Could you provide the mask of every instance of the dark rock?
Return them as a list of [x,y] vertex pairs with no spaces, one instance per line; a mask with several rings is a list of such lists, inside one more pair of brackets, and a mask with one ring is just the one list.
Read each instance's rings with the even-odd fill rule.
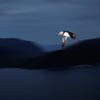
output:
[[60,50],[52,52],[46,53],[45,55],[35,58],[36,59],[31,58],[26,61],[26,63],[24,63],[24,66],[30,66],[30,68],[53,68],[66,67],[76,65],[90,65],[99,64],[100,62],[100,38],[96,39],[91,39],[82,41],[74,45],[68,47],[62,50]]

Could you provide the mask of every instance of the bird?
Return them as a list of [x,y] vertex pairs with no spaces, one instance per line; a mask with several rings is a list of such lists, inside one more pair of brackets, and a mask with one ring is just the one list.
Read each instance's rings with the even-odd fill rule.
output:
[[62,47],[65,47],[67,43],[67,39],[69,38],[76,39],[77,37],[78,36],[74,33],[69,31],[61,31],[57,34],[60,36],[62,36]]

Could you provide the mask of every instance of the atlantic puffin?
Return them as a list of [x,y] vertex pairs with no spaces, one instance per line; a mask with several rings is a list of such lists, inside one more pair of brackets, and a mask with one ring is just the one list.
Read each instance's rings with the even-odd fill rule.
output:
[[57,34],[61,36],[62,36],[62,47],[66,47],[65,46],[67,43],[67,39],[69,38],[76,39],[77,35],[75,33],[68,31],[61,31]]

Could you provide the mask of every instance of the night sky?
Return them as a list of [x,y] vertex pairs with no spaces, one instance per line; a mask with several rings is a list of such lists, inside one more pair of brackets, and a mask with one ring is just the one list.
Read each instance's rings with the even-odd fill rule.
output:
[[[77,35],[78,33],[78,37],[76,41],[79,40],[83,39],[90,38],[100,37],[100,0],[0,0],[0,37],[7,38],[7,37],[14,38],[21,38],[21,39],[33,41],[42,45],[47,45],[51,44],[55,45],[60,43],[60,39],[57,33],[62,30],[68,30],[76,33]],[[75,41],[69,40],[70,42],[74,42]]]

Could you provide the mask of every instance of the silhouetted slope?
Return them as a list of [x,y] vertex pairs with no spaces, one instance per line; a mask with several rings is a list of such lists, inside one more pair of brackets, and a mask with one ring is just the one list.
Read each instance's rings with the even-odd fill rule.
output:
[[31,57],[33,58],[42,54],[43,54],[43,50],[36,44],[29,41],[21,40],[22,39],[10,38],[3,38],[1,39],[0,40],[0,65],[16,65],[22,61],[23,59],[27,59]]
[[55,67],[61,67],[65,66],[65,67],[73,65],[91,65],[100,63],[100,38],[96,39],[93,39],[82,41],[76,44],[66,48],[67,49],[61,50],[60,50],[53,52],[48,53],[43,56],[38,57],[35,59],[31,59],[27,60],[27,62],[23,64],[26,66],[30,66],[30,68],[45,68],[52,67],[50,68]]
[[[12,52],[8,49],[6,47],[0,46],[0,65],[9,64],[9,62],[12,62],[13,65],[15,63],[15,59],[17,60],[16,56],[15,58],[14,56],[13,52]],[[12,58],[12,59],[11,60],[11,58]]]

